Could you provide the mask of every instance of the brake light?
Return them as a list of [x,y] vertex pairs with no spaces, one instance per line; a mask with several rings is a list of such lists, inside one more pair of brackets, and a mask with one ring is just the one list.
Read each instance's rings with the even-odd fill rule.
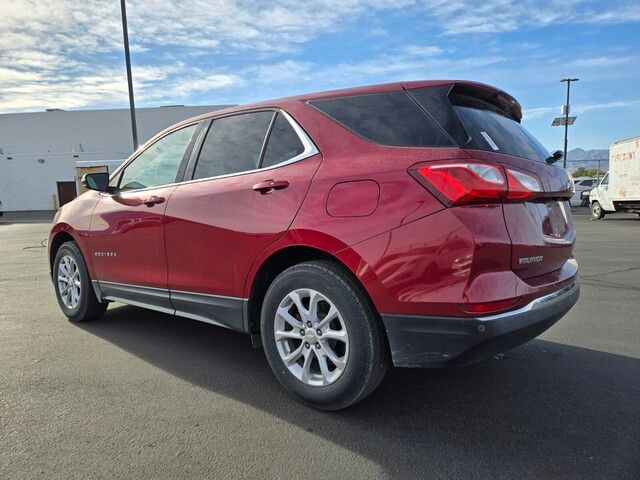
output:
[[541,196],[544,192],[541,182],[535,175],[510,168],[504,168],[498,163],[454,162],[435,162],[420,166],[409,171],[417,180],[449,206],[484,203],[500,203],[510,201],[523,201]]
[[416,172],[438,191],[452,205],[479,203],[497,202],[505,198],[507,193],[507,183],[502,170],[498,165],[479,163],[457,163],[435,163],[419,167]]
[[463,304],[459,305],[464,312],[472,314],[486,314],[499,312],[508,310],[514,307],[519,303],[520,299],[519,297],[509,299],[491,302]]

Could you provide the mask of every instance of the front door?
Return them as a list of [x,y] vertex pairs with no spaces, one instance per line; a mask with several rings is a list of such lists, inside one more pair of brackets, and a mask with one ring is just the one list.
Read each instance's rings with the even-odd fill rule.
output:
[[59,205],[60,207],[66,204],[75,199],[77,195],[76,188],[76,183],[72,181],[64,181],[62,182],[57,182],[57,186]]
[[[242,329],[242,300],[244,284],[250,267],[259,253],[285,233],[298,211],[321,159],[315,147],[292,119],[282,112],[261,111],[214,119],[204,140],[192,176],[194,181],[181,184],[172,195],[167,208],[166,241],[169,281],[172,302],[178,314],[204,321],[223,325],[238,330]],[[264,137],[270,131],[267,142]]]
[[601,201],[601,207],[606,211],[616,211],[611,197],[611,193],[609,187],[609,174],[607,173],[603,178],[598,186],[598,195]]
[[120,300],[163,311],[173,312],[167,288],[167,268],[164,243],[165,212],[169,198],[176,188],[176,180],[188,146],[197,126],[191,125],[165,135],[134,158],[112,181],[117,190],[114,194],[102,194],[92,217],[90,244],[96,276],[104,298],[112,300]]

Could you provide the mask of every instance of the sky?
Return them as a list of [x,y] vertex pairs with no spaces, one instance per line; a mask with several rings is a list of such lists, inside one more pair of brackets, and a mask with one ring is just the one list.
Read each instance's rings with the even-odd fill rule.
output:
[[[640,2],[636,0],[565,0],[561,2],[518,0],[477,1],[469,0],[269,0],[127,0],[127,6],[136,106],[145,107],[173,104],[189,105],[243,103],[309,92],[396,81],[424,79],[466,79],[493,84],[514,96],[524,107],[523,124],[551,150],[562,149],[563,128],[549,126],[565,100],[565,85],[558,81],[567,76],[580,78],[572,87],[572,113],[579,117],[570,129],[570,148],[606,148],[614,141],[640,135]],[[0,0],[0,113],[41,111],[45,108],[83,109],[128,107],[119,0]]]

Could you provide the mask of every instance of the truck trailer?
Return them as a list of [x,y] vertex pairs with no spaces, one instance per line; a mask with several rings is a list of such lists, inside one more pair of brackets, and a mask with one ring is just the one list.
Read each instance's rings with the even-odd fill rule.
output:
[[613,143],[610,148],[609,171],[602,179],[596,188],[589,193],[589,200],[592,218],[599,219],[610,213],[623,212],[640,214],[640,136]]

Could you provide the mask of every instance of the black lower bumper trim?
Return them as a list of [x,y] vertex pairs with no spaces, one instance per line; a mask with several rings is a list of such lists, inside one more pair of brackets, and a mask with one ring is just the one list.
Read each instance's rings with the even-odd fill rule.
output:
[[382,318],[386,329],[394,365],[400,367],[442,367],[474,363],[522,344],[538,336],[565,315],[578,300],[580,291],[578,280],[572,285],[535,300],[520,309],[496,315],[474,318],[452,317],[434,317],[407,315],[395,315],[383,314]]

